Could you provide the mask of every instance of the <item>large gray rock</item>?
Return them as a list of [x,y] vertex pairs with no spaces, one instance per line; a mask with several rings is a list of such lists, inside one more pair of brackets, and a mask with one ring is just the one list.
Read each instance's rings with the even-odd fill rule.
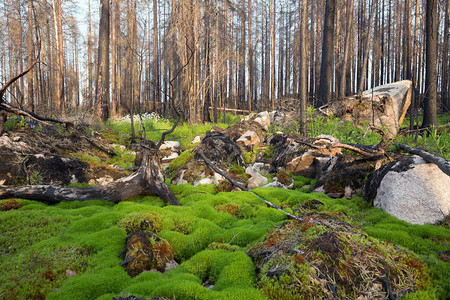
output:
[[404,80],[376,87],[372,89],[363,92],[361,97],[355,96],[349,97],[342,100],[335,101],[322,108],[322,112],[328,114],[332,114],[344,120],[349,120],[360,123],[370,124],[380,128],[383,127],[389,136],[396,136],[403,121],[411,101],[412,82],[409,80]]
[[436,165],[425,162],[422,158],[413,156],[388,164],[374,172],[370,175],[366,184],[364,198],[369,201],[373,201],[374,206],[379,207],[390,214],[402,220],[415,224],[434,224],[442,220],[449,215],[450,209],[450,177],[441,171]]

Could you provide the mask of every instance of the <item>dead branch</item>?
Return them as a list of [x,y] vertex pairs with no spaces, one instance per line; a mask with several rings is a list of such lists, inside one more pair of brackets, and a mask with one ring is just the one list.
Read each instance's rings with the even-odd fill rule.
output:
[[443,172],[449,176],[450,176],[450,164],[448,161],[441,157],[437,156],[425,151],[419,149],[413,148],[409,146],[404,144],[397,143],[394,145],[396,145],[403,150],[409,153],[421,156],[424,160],[430,163],[433,163],[439,167]]
[[170,130],[163,132],[162,136],[160,140],[156,146],[156,148],[158,151],[160,147],[164,142],[166,135],[172,133],[175,129],[178,123],[180,118],[178,114],[178,116],[177,119],[173,126]]
[[199,152],[196,153],[203,159],[205,163],[215,171],[224,177],[233,185],[244,191],[253,193],[255,195],[261,199],[269,206],[284,213],[288,216],[299,221],[303,221],[301,220],[303,219],[290,213],[284,210],[278,206],[267,200],[261,196],[250,190],[245,187],[234,180],[227,174],[215,166],[203,153]]
[[17,80],[22,77],[26,75],[27,73],[31,71],[31,69],[40,61],[35,61],[33,64],[24,71],[11,79],[0,89],[0,102],[3,101],[3,96],[7,88]]
[[341,148],[346,149],[360,154],[366,157],[369,157],[378,156],[385,153],[380,153],[380,151],[375,149],[370,151],[368,147],[363,147],[362,145],[337,143],[331,143],[328,145],[321,145],[323,146],[316,145],[300,140],[295,140],[295,142],[303,144],[315,149],[320,149]]
[[[33,64],[24,71],[11,79],[0,89],[0,113],[2,110],[7,112],[28,117],[40,123],[49,124],[46,122],[50,122],[64,124],[68,127],[73,126],[72,122],[66,121],[50,118],[40,116],[32,112],[22,109],[16,107],[6,102],[3,98],[3,96],[8,87],[12,85],[16,81],[20,78],[26,75],[39,61],[35,61]],[[6,122],[6,117],[2,115],[2,123]],[[3,130],[3,125],[0,129],[1,133]]]

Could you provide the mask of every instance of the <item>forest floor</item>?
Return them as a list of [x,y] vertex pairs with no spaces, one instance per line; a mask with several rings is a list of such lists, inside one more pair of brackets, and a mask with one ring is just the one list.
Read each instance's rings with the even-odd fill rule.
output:
[[[256,195],[245,192],[217,192],[214,185],[195,187],[191,184],[171,185],[168,177],[167,183],[183,206],[169,206],[156,196],[141,196],[116,204],[105,201],[65,202],[53,205],[22,199],[0,201],[0,299],[106,299],[133,296],[149,298],[186,299],[266,299],[275,297],[273,290],[268,294],[259,281],[254,263],[248,254],[250,249],[276,230],[283,227],[288,218],[284,213],[270,208]],[[419,290],[403,295],[405,299],[448,299],[450,292],[450,261],[442,252],[450,250],[450,220],[437,225],[414,225],[398,219],[370,205],[359,196],[349,199],[333,199],[324,194],[310,192],[315,180],[293,175],[295,189],[261,188],[253,190],[259,195],[288,211],[304,217],[314,214],[321,214],[352,225],[375,241],[397,246],[411,254],[425,268]],[[151,231],[171,245],[174,259],[180,266],[164,272],[144,272],[132,278],[121,264],[123,257],[118,257],[126,244],[127,233],[141,229]],[[72,149],[69,156],[97,166],[118,169],[125,175],[133,165],[135,154],[125,147],[130,141],[130,127],[128,119],[124,118],[86,128],[87,135],[99,135],[118,155],[112,158],[82,149]],[[351,124],[342,124],[334,119],[328,120],[316,119],[308,125],[308,135],[329,134],[347,143],[374,144],[379,142],[380,136],[355,127]],[[398,137],[398,141],[418,148],[422,148],[450,160],[450,132],[434,128],[430,135]],[[180,124],[167,140],[179,140],[183,150],[192,149],[191,141],[197,135],[202,135],[214,126],[225,127],[238,121],[234,116],[227,116],[218,124],[194,125]],[[173,123],[153,115],[148,115],[144,117],[147,139],[158,141],[163,131],[169,129]],[[12,117],[6,129],[10,131],[36,131]],[[450,115],[441,115],[440,125],[448,124]],[[137,121],[136,136],[142,136],[142,128]],[[72,134],[60,130],[61,137]],[[294,133],[297,128],[281,129]],[[275,132],[281,128],[273,127],[269,130]],[[87,186],[87,184],[75,184],[72,186]],[[59,137],[55,134],[48,139]]]

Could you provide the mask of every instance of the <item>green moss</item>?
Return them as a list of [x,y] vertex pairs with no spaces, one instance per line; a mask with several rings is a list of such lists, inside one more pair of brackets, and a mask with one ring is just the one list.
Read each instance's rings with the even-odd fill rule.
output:
[[[109,298],[113,295],[117,296],[124,292],[143,297],[161,297],[189,299],[262,299],[266,297],[258,290],[253,265],[242,251],[264,238],[274,226],[281,226],[287,219],[285,214],[268,207],[259,197],[247,192],[217,192],[214,185],[206,186],[179,185],[171,187],[183,206],[169,206],[156,196],[137,197],[117,204],[105,201],[65,202],[50,206],[34,201],[20,200],[24,206],[16,210],[0,212],[0,252],[5,254],[1,260],[0,277],[9,279],[0,281],[0,291],[13,291],[5,295],[13,297],[13,293],[21,298],[32,298],[32,294],[61,299],[85,299],[91,297]],[[360,198],[346,199],[333,199],[321,193],[304,193],[304,186],[314,182],[309,179],[293,176],[296,191],[271,188],[259,188],[254,191],[275,204],[304,216],[312,211],[310,206],[301,207],[304,202],[317,200],[324,204],[315,209],[334,218],[347,221],[364,229],[365,233],[377,238],[409,249],[417,253],[429,270],[432,281],[430,287],[416,294],[407,294],[409,298],[431,295],[431,291],[435,292],[437,299],[443,299],[450,290],[448,282],[448,264],[439,260],[435,252],[447,250],[450,244],[448,228],[430,225],[413,225],[397,219],[371,206]],[[146,229],[154,230],[173,247],[175,260],[182,265],[166,273],[145,272],[132,279],[120,265],[122,258],[117,258],[125,245],[127,230],[137,229],[145,219],[154,223]],[[303,234],[309,239],[315,239],[326,231],[325,227],[310,227],[305,225]],[[55,278],[52,282],[43,275],[48,269],[55,270]],[[266,286],[276,293],[278,283],[266,281]],[[67,269],[78,272],[76,277],[67,277],[65,273]],[[85,249],[87,255],[77,255],[76,249]],[[289,289],[285,289],[286,297],[290,294]],[[206,287],[213,284],[212,290]],[[99,285],[98,292],[94,285]]]
[[24,204],[21,200],[17,199],[8,199],[6,200],[1,200],[0,203],[0,211],[6,211],[10,210],[17,209],[21,208]]
[[46,299],[86,299],[87,295],[90,298],[94,298],[110,292],[119,293],[129,280],[128,274],[119,266],[114,267],[105,269],[99,274],[87,273],[81,276],[73,277],[65,281],[58,291],[55,291],[47,295]]
[[135,231],[147,230],[155,233],[159,232],[162,228],[162,224],[164,217],[157,213],[150,211],[141,211],[137,212],[134,212],[126,215],[119,220],[118,226],[124,229],[128,233]]
[[180,167],[181,167],[187,164],[194,156],[194,152],[191,150],[187,150],[183,152],[182,151],[181,155],[176,158],[169,163],[168,171],[171,172],[173,172]]

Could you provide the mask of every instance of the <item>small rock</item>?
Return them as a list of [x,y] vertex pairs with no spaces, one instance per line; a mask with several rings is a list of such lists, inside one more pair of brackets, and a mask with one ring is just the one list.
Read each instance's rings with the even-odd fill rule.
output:
[[254,146],[259,145],[261,141],[257,134],[253,131],[246,131],[240,138],[236,140],[236,143],[240,146],[246,147],[249,146]]
[[214,184],[217,184],[222,181],[226,179],[222,176],[222,175],[218,173],[214,173]]
[[[113,182],[115,180],[109,175],[105,175],[104,177],[98,178],[96,179],[96,183],[100,185],[106,185]],[[89,182],[90,184],[90,181]]]
[[273,111],[269,113],[270,117],[270,123],[273,124],[281,124],[284,120],[285,114],[283,112],[279,111]]
[[195,136],[191,143],[192,144],[200,143],[201,141],[201,137],[200,136],[196,136],[196,138]]
[[248,189],[252,189],[260,187],[268,183],[268,179],[257,172],[255,170],[255,174],[248,180]]
[[262,162],[257,162],[253,164],[253,168],[258,172],[264,175],[268,175],[270,170],[270,164],[260,163]]
[[168,271],[175,268],[179,265],[175,260],[173,260],[166,263],[165,271]]
[[77,276],[77,272],[75,271],[74,271],[67,269],[66,272],[66,276],[68,277],[72,277]]
[[266,131],[268,131],[270,124],[270,117],[268,112],[266,111],[258,113],[255,117],[254,120],[254,121],[258,122],[264,129]]
[[274,177],[272,182],[265,185],[263,187],[275,188],[292,189],[293,187],[293,183],[289,186],[287,186],[283,184],[277,180],[277,177]]
[[179,156],[178,153],[174,152],[172,153],[168,156],[162,158],[161,161],[166,163],[171,161]]
[[213,179],[209,177],[205,177],[207,178],[203,178],[195,180],[194,179],[193,185],[196,186],[201,184],[202,185],[208,185],[213,184]]
[[162,151],[165,150],[169,150],[173,152],[179,152],[181,151],[181,147],[179,142],[177,141],[166,141],[160,146],[160,150]]
[[245,170],[246,174],[251,175],[249,176],[254,176],[257,172],[253,166],[248,166]]

